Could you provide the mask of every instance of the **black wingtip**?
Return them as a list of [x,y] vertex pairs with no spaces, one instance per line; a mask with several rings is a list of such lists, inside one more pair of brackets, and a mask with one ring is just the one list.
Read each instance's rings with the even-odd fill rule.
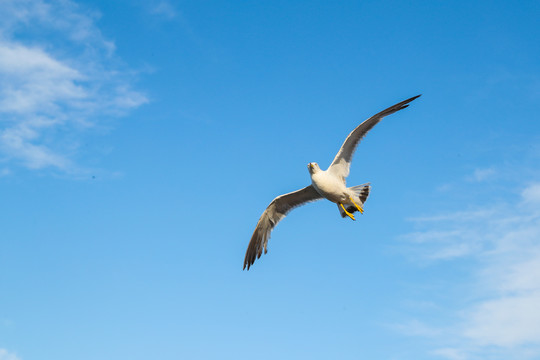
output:
[[405,100],[399,103],[388,109],[387,110],[391,109],[393,110],[392,112],[398,111],[403,109],[409,106],[409,103],[421,96],[423,94],[420,94]]
[[404,101],[407,103],[412,101],[420,97],[421,95],[422,97],[422,94],[418,94],[420,95],[417,95],[406,100]]

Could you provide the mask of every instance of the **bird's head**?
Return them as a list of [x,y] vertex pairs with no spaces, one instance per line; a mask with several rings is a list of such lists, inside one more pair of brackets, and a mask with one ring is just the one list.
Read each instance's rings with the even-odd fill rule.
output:
[[311,174],[315,174],[313,173],[320,171],[320,169],[319,165],[315,162],[312,162],[307,165],[309,173]]

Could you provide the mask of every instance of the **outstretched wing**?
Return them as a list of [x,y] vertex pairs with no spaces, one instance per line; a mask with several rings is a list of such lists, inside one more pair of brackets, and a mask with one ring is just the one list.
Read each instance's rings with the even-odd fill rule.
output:
[[349,175],[350,164],[355,150],[360,141],[367,133],[370,130],[381,120],[386,116],[398,111],[407,107],[409,102],[411,102],[422,95],[417,95],[394,105],[380,112],[366,120],[358,126],[349,134],[333,161],[328,170],[337,176],[339,176],[344,179]]
[[264,248],[264,253],[267,253],[267,245],[271,232],[278,222],[284,218],[289,211],[296,207],[304,204],[308,202],[318,200],[322,198],[320,194],[310,185],[300,190],[279,196],[274,199],[266,209],[260,218],[255,229],[247,249],[244,262],[244,270],[247,266],[248,271],[255,260],[261,256]]

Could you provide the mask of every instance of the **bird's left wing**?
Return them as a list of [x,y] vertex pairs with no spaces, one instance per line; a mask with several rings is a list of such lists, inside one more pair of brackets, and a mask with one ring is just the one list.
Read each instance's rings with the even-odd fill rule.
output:
[[348,136],[328,169],[332,173],[344,179],[349,175],[350,164],[355,150],[360,141],[367,133],[370,130],[381,120],[386,116],[410,106],[408,104],[422,95],[418,95],[398,103],[374,115],[357,126]]
[[247,266],[248,271],[255,260],[261,256],[263,251],[267,253],[267,245],[271,232],[278,222],[284,218],[289,211],[296,207],[312,201],[318,200],[322,198],[320,194],[311,185],[302,189],[276,197],[269,205],[261,216],[254,231],[246,252],[244,263],[244,270]]

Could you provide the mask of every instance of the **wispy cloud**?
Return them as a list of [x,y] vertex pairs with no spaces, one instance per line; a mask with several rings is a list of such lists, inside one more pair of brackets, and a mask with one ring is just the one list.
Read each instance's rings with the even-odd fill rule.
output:
[[6,349],[0,348],[0,360],[20,360],[20,358],[18,357],[13,353],[7,351]]
[[[467,296],[471,298],[467,306],[454,309],[454,318],[458,319],[437,342],[443,344],[451,337],[452,342],[433,350],[431,354],[450,359],[504,358],[525,359],[539,358],[540,352],[540,183],[532,183],[522,189],[521,194],[505,204],[488,204],[473,211],[466,211],[414,219],[415,224],[422,230],[405,235],[404,239],[409,243],[415,257],[423,258],[422,262],[443,260],[466,259],[474,264],[471,278],[462,280],[473,290]],[[420,329],[430,329],[427,335],[438,334],[430,325],[414,320],[403,327],[415,329],[421,324]],[[425,331],[415,331],[420,336],[426,336]]]
[[532,184],[523,190],[522,195],[524,201],[528,203],[535,203],[540,204],[540,184]]
[[442,348],[438,349],[432,351],[431,354],[444,358],[451,360],[466,360],[468,357],[460,350],[455,348],[447,347],[446,348]]
[[120,60],[114,55],[115,45],[104,38],[95,23],[99,15],[84,10],[70,0],[4,0],[0,5],[0,161],[7,163],[16,163],[31,169],[55,168],[67,172],[74,172],[78,167],[73,160],[77,145],[73,138],[99,123],[104,116],[120,116],[148,101],[147,97],[132,88],[132,74],[120,71]]
[[468,177],[468,180],[478,182],[482,182],[488,180],[492,178],[496,175],[496,170],[493,168],[477,168],[479,169],[475,169],[472,175]]
[[445,331],[439,328],[433,327],[416,319],[413,319],[407,322],[396,324],[392,324],[387,326],[394,330],[408,336],[412,336],[435,337],[440,335]]
[[168,19],[172,19],[176,17],[178,14],[177,10],[176,10],[170,2],[166,1],[160,1],[153,6],[151,10],[151,13],[157,15],[162,16]]

